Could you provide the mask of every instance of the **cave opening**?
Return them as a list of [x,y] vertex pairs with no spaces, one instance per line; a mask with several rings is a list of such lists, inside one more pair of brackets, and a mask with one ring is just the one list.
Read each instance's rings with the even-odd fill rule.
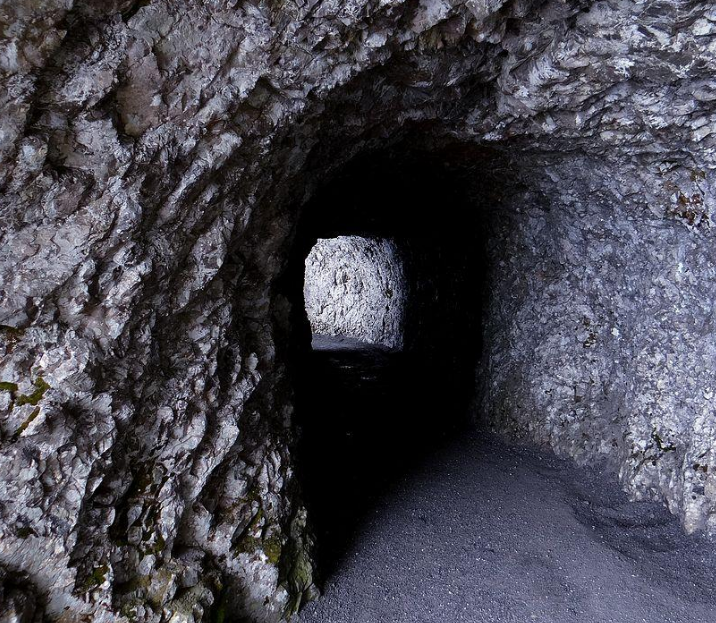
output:
[[319,239],[305,260],[304,298],[307,315],[313,336],[313,349],[360,343],[379,345],[395,350],[402,350],[404,339],[404,323],[407,288],[401,251],[395,241],[387,238],[366,238],[358,236],[340,236],[330,239]]
[[[608,202],[602,162],[534,151],[516,142],[509,151],[447,141],[430,147],[409,140],[385,149],[357,155],[320,185],[302,209],[291,259],[292,371],[296,390],[297,474],[316,544],[316,581],[328,595],[306,609],[299,620],[311,623],[349,612],[354,617],[367,607],[396,620],[414,610],[455,621],[469,608],[500,619],[507,612],[526,617],[536,612],[549,621],[602,620],[604,608],[578,595],[594,589],[623,617],[670,608],[698,617],[712,609],[713,590],[706,581],[713,558],[703,555],[703,540],[686,537],[664,507],[646,498],[634,506],[604,473],[582,472],[555,456],[507,444],[493,433],[509,430],[513,440],[531,442],[579,459],[586,456],[612,474],[625,440],[617,424],[627,380],[613,367],[630,356],[614,308],[624,304],[613,293],[633,302],[634,275],[623,268],[638,265],[622,235],[633,219]],[[679,240],[679,221],[648,221],[638,224],[662,242]],[[646,452],[653,467],[673,453],[671,442],[654,436]],[[404,302],[400,322],[385,322],[386,291]],[[384,273],[394,267],[394,285],[365,277],[366,262]],[[344,322],[351,311],[366,324]],[[631,557],[635,566],[627,572],[622,557]]]
[[[474,419],[475,371],[481,356],[481,316],[486,294],[486,216],[465,175],[445,154],[404,147],[357,156],[317,190],[303,210],[295,245],[295,265],[303,267],[302,288],[293,287],[297,343],[294,367],[297,388],[298,466],[305,498],[317,537],[320,574],[325,578],[331,575],[382,497],[395,483],[406,479],[472,425]],[[293,271],[298,282],[299,268]]]

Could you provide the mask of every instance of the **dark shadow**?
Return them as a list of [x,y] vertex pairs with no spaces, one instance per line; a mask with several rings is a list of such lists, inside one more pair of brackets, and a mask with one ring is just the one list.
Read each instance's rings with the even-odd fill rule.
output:
[[[476,374],[481,351],[481,316],[486,293],[485,240],[487,233],[480,208],[459,175],[433,153],[393,152],[370,155],[350,163],[323,187],[304,208],[285,282],[293,312],[292,375],[296,382],[297,466],[300,482],[318,544],[319,573],[325,580],[332,574],[387,491],[459,437],[472,423],[469,410],[476,388]],[[317,238],[339,235],[381,236],[394,239],[403,256],[408,290],[404,351],[398,352],[364,344],[352,349],[335,341],[311,351],[309,330],[302,299],[303,262]]]
[[322,348],[313,350],[308,357],[300,401],[303,425],[299,448],[304,496],[308,505],[318,543],[319,569],[323,578],[329,577],[359,534],[361,527],[386,492],[455,438],[467,424],[464,419],[453,417],[463,406],[442,386],[438,377],[432,375],[429,363],[415,354],[394,351],[367,344],[351,349],[341,345],[325,344]]

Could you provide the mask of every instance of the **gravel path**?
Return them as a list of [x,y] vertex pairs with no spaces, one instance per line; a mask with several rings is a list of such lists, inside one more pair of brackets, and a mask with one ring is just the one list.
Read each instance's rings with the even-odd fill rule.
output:
[[[622,623],[716,623],[716,547],[701,539],[684,536],[674,518],[660,504],[629,502],[612,477],[593,469],[580,469],[547,453],[507,446],[490,435],[457,427],[442,436],[435,425],[448,420],[430,400],[405,401],[420,389],[405,361],[394,362],[386,351],[330,350],[326,345],[316,356],[324,385],[331,369],[330,390],[321,396],[311,393],[315,427],[307,426],[313,460],[305,466],[319,536],[324,546],[323,565],[327,572],[323,597],[304,609],[297,620],[303,623],[457,623],[461,622]],[[405,438],[409,421],[428,433]],[[318,436],[329,418],[333,433]],[[408,414],[401,417],[400,404],[404,404]],[[341,485],[346,492],[333,494]],[[406,442],[398,449],[396,439]]]

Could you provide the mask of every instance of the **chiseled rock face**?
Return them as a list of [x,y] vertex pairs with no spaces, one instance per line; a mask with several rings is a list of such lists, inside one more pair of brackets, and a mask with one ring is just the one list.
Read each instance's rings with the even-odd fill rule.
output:
[[398,350],[403,344],[403,328],[406,298],[404,269],[396,243],[387,239],[341,236],[335,238],[318,240],[306,259],[305,268],[304,296],[307,316],[314,334],[349,336],[365,342],[384,345]]
[[[709,286],[716,277],[716,257],[710,219],[704,211],[714,198],[699,168],[683,176],[676,165],[647,177],[652,163],[616,166],[602,159],[576,157],[569,162],[545,159],[538,164],[545,177],[509,200],[512,208],[493,215],[489,240],[491,299],[486,313],[484,367],[481,383],[482,407],[494,428],[519,438],[548,444],[557,452],[585,463],[606,461],[619,475],[627,490],[637,499],[662,498],[690,531],[704,530],[716,536],[716,479],[712,473],[716,454],[713,363],[716,359],[713,319],[715,301]],[[682,215],[683,202],[671,203],[669,189],[680,196],[700,197],[698,218]],[[641,174],[646,177],[642,193],[633,189]],[[665,188],[664,198],[651,195]]]
[[0,476],[0,562],[9,573],[22,573],[54,619],[110,621],[122,614],[136,621],[200,621],[226,614],[262,622],[286,617],[313,593],[311,543],[292,468],[292,400],[285,362],[291,304],[272,285],[285,267],[301,204],[320,180],[360,150],[387,144],[412,127],[422,138],[489,144],[507,156],[494,178],[517,176],[532,194],[511,193],[494,205],[497,290],[487,322],[493,362],[489,399],[494,424],[585,460],[609,453],[628,490],[665,499],[689,529],[714,527],[716,426],[713,415],[712,232],[716,14],[711,1],[533,0],[399,0],[255,3],[232,0],[15,0],[0,7],[4,28],[0,48]]

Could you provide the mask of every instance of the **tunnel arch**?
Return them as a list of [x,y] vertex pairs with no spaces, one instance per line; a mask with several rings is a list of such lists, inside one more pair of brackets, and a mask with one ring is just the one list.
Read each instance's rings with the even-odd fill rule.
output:
[[368,238],[356,236],[339,236],[335,238],[319,238],[305,261],[304,296],[306,311],[315,341],[321,337],[345,337],[398,350],[402,349],[404,338],[404,321],[406,297],[404,269],[400,249],[394,240],[386,238]]
[[[711,280],[712,104],[708,3],[691,1],[649,10],[614,2],[345,3],[331,12],[299,7],[116,1],[110,3],[20,2],[8,8],[17,54],[8,55],[2,174],[4,223],[1,284],[3,481],[8,501],[1,565],[28,574],[28,589],[46,596],[48,612],[113,618],[126,611],[154,622],[162,609],[177,612],[193,599],[199,619],[222,609],[266,622],[288,615],[313,593],[307,520],[292,476],[291,301],[281,287],[302,205],[350,158],[420,135],[429,150],[452,146],[469,167],[492,175],[482,199],[493,206],[493,265],[504,264],[488,318],[490,374],[481,373],[483,409],[494,426],[518,439],[530,439],[584,462],[606,457],[633,496],[664,499],[688,530],[714,531],[713,422],[710,413],[710,297],[702,290]],[[662,54],[663,41],[675,42],[677,29],[692,45]],[[571,365],[554,382],[554,354]],[[560,312],[565,293],[572,293],[569,316]],[[522,418],[531,404],[540,418]]]

